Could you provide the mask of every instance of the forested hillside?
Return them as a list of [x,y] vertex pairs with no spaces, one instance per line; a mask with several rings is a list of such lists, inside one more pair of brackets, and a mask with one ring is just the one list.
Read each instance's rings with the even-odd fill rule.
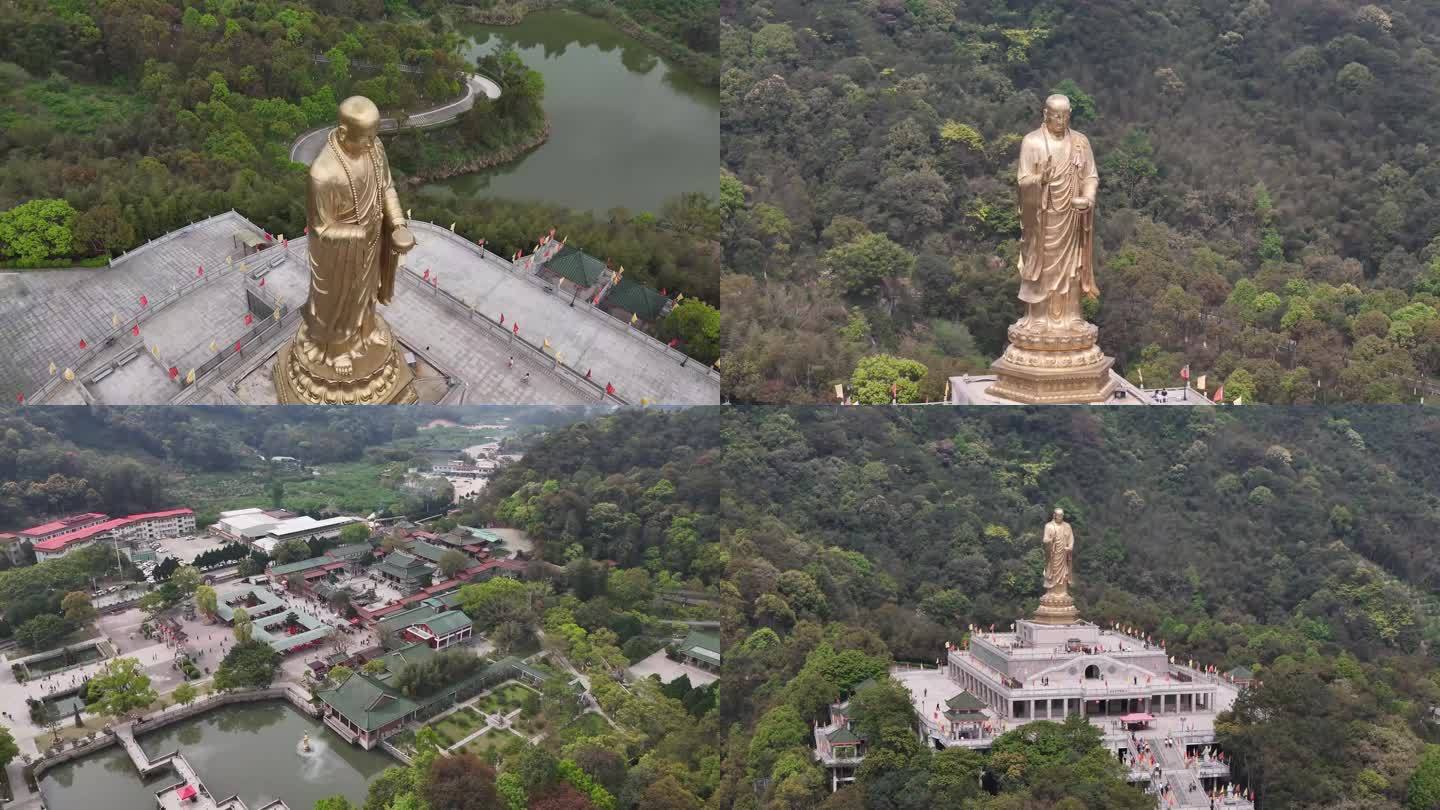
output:
[[[1440,740],[1430,712],[1440,701],[1434,644],[1440,640],[1440,549],[1432,540],[1440,526],[1440,420],[1394,409],[1246,409],[1220,413],[1058,409],[794,409],[739,409],[724,416],[721,523],[732,600],[725,670],[725,716],[732,724],[726,793],[737,807],[814,807],[826,794],[825,779],[803,752],[826,704],[897,658],[932,662],[971,625],[1007,624],[1032,612],[1043,589],[1040,533],[1052,507],[1064,506],[1076,533],[1077,598],[1082,618],[1129,623],[1166,640],[1171,653],[1228,668],[1252,667],[1262,682],[1217,724],[1222,743],[1237,759],[1237,781],[1261,788],[1266,808],[1423,808],[1409,797],[1439,775],[1435,756],[1420,766],[1424,741]],[[890,754],[861,769],[859,787],[827,799],[825,807],[1105,808],[1119,806],[1105,791],[1113,778],[1081,756],[1045,789],[1040,779],[1003,777],[998,798],[974,797],[975,776],[982,767],[1013,774],[1014,760],[929,754],[900,734],[880,746]],[[869,692],[872,717],[902,721],[909,706]]]
[[[64,512],[91,510],[122,514],[172,506],[188,495],[200,494],[208,500],[238,494],[221,490],[212,478],[191,483],[192,477],[207,474],[245,474],[265,468],[261,457],[285,455],[301,458],[306,464],[332,464],[362,461],[368,448],[417,436],[417,427],[433,419],[509,419],[517,429],[566,423],[585,417],[584,411],[559,409],[453,408],[304,408],[56,407],[0,409],[0,531],[32,525]],[[302,507],[308,502],[298,496],[292,505]]]
[[1176,384],[1183,364],[1250,402],[1389,402],[1415,399],[1418,379],[1440,374],[1440,203],[1434,191],[1440,164],[1431,151],[1440,83],[1440,7],[1425,2],[1353,3],[1330,0],[1103,0],[877,0],[865,3],[733,2],[722,7],[724,213],[727,386],[740,402],[821,401],[870,354],[919,360],[928,371],[914,398],[938,399],[948,375],[982,368],[1003,349],[1006,325],[1018,315],[1016,244],[1019,230],[1015,175],[1019,139],[1040,124],[1043,98],[1056,91],[1072,97],[1075,128],[1089,135],[1099,166],[1097,249],[1099,304],[1086,307],[1107,349],[1130,380]]

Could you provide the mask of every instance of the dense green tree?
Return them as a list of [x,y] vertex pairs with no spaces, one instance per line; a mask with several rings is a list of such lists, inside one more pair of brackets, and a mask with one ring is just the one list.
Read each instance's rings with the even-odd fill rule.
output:
[[110,659],[97,674],[89,679],[87,710],[118,719],[128,715],[138,709],[145,709],[156,701],[157,695],[150,685],[152,680],[144,671],[137,659],[127,657]]

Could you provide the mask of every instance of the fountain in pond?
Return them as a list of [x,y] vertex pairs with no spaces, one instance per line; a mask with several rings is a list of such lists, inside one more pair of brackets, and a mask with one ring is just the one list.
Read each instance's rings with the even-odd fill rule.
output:
[[301,753],[308,753],[312,750],[308,733],[302,734],[301,747]]

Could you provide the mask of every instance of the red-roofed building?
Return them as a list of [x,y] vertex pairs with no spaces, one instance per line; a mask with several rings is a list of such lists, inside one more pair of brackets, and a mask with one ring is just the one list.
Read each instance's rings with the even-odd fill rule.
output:
[[138,514],[88,523],[82,527],[52,534],[43,541],[34,543],[37,560],[42,561],[59,558],[73,550],[97,542],[114,540],[129,543],[145,542],[195,532],[194,510],[182,508],[155,512]]

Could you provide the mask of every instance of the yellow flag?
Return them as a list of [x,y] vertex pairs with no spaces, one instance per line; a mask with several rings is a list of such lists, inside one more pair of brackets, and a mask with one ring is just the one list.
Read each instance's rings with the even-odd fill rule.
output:
[[844,400],[844,395],[843,384],[837,383],[835,386],[835,394],[838,400]]
[[1198,390],[1203,391],[1206,389],[1206,375],[1201,375],[1198,380],[1197,385]]
[[681,301],[682,301],[684,296],[683,293],[679,293],[675,299],[677,304]]
[[453,233],[455,230],[456,226],[456,222],[452,222],[450,229]]
[[648,406],[649,402],[648,398],[641,397],[640,403],[642,407]]
[[563,291],[565,279],[563,276],[559,278],[558,289]]
[[58,370],[56,364],[52,361],[49,365],[49,374],[52,376],[56,374]]
[[275,320],[278,322],[281,318],[281,311],[279,307],[276,307],[273,312],[274,321]]
[[242,261],[240,265],[240,270],[243,272],[247,270],[247,267],[246,263]]
[[160,350],[158,344],[152,345],[152,353],[156,358],[160,358]]
[[408,221],[411,217],[411,209],[407,208],[406,213],[406,217]]
[[543,347],[547,349],[551,347],[551,344],[548,338],[545,338],[543,343]]
[[556,362],[559,363],[563,362],[564,357],[563,352],[557,351],[555,355]]
[[63,376],[65,380],[69,381],[73,381],[75,378],[75,373],[71,369],[67,367],[64,371]]
[[186,377],[186,384],[194,384],[196,379],[196,370],[192,368],[188,373]]
[[1235,399],[1233,404],[1238,406],[1242,404],[1242,396],[1237,396]]
[[638,320],[638,314],[632,313],[632,318],[630,322],[632,326],[633,325],[637,324]]
[[950,398],[950,383],[948,379],[945,385],[944,393],[942,401],[948,402]]
[[227,266],[231,266],[233,262],[233,258],[232,257],[227,255],[225,263]]
[[210,352],[214,353],[218,351],[218,347],[216,341],[212,340],[209,346]]
[[118,314],[112,312],[112,328],[118,328]]

